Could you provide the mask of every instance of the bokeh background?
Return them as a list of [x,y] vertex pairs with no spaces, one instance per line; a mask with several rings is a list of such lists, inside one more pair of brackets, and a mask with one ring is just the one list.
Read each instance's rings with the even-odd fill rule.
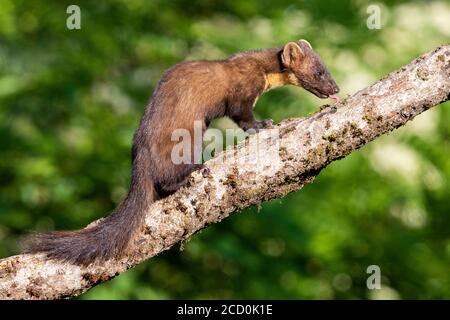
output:
[[[28,230],[72,229],[80,228],[110,211],[124,198],[130,179],[130,149],[132,136],[151,93],[166,68],[185,59],[222,58],[238,51],[277,46],[303,38],[308,39],[327,63],[341,88],[341,97],[353,93],[438,45],[450,42],[450,1],[384,1],[376,3],[381,7],[382,26],[381,30],[369,30],[366,25],[368,1],[358,0],[330,1],[307,0],[185,1],[156,0],[58,1],[0,0],[0,258],[19,253],[18,242]],[[247,210],[203,231],[187,242],[84,294],[81,299],[255,298],[262,299],[393,299],[450,298],[450,104],[446,103],[421,115],[407,126],[379,139],[324,170],[313,184],[294,194]],[[271,91],[259,100],[255,111],[260,118],[273,118],[276,122],[288,117],[304,116],[325,102],[298,88],[287,87]],[[366,268],[374,263],[382,269],[382,290],[368,290]],[[68,30],[66,8],[70,3],[81,6],[81,30]],[[220,127],[233,125],[224,120],[214,124]]]

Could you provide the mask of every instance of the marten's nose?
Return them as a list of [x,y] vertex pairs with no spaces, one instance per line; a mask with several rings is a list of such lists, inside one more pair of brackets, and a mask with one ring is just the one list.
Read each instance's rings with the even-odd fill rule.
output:
[[333,90],[333,93],[338,93],[340,90],[338,86],[336,85]]

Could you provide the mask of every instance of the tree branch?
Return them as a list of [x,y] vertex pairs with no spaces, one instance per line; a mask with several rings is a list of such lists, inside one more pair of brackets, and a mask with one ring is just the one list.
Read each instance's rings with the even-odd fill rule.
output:
[[450,45],[445,45],[425,54],[371,86],[332,106],[326,106],[320,111],[306,118],[286,120],[277,125],[278,133],[274,138],[274,130],[265,130],[246,140],[235,148],[222,153],[206,163],[212,174],[204,179],[198,172],[193,173],[189,184],[171,196],[153,204],[146,217],[145,228],[134,241],[128,256],[119,261],[111,261],[84,267],[49,260],[41,254],[31,255],[19,255],[0,260],[0,299],[50,299],[77,296],[95,285],[108,280],[141,262],[154,256],[192,235],[209,224],[218,222],[241,209],[272,199],[281,197],[300,188],[313,181],[316,175],[331,162],[343,157],[379,136],[401,126],[422,112],[449,99],[450,91]]

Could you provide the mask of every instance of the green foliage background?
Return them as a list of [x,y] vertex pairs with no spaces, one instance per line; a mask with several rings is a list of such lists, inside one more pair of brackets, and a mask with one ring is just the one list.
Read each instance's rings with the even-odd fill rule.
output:
[[[151,93],[165,68],[184,59],[221,58],[238,51],[279,45],[302,38],[308,39],[326,61],[341,88],[341,97],[355,92],[435,46],[450,42],[450,3],[446,1],[381,1],[382,30],[369,30],[366,26],[368,0],[326,1],[248,1],[168,0],[52,1],[0,0],[0,257],[19,253],[18,241],[28,230],[69,229],[80,228],[110,211],[123,199],[129,183],[131,138]],[[324,170],[316,181],[299,192],[245,211],[203,231],[184,245],[184,249],[174,248],[80,297],[84,299],[227,298],[286,298],[305,299],[450,298],[450,107],[448,103],[425,113],[405,127],[374,142]],[[280,120],[313,112],[324,102],[301,89],[290,87],[271,91],[259,100],[256,110],[259,117]],[[69,4],[79,4],[82,14],[82,30],[71,31],[66,28],[66,9]],[[368,290],[366,268],[373,263],[381,267],[382,290]]]

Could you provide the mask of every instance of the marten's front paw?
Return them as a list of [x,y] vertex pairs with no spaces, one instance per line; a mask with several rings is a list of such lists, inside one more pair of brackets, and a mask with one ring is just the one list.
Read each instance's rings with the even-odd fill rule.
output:
[[266,119],[259,121],[255,121],[253,127],[256,131],[263,129],[271,128],[273,125],[273,120],[271,119]]
[[273,126],[273,120],[271,119],[265,119],[259,122],[262,124],[262,128],[269,128]]

